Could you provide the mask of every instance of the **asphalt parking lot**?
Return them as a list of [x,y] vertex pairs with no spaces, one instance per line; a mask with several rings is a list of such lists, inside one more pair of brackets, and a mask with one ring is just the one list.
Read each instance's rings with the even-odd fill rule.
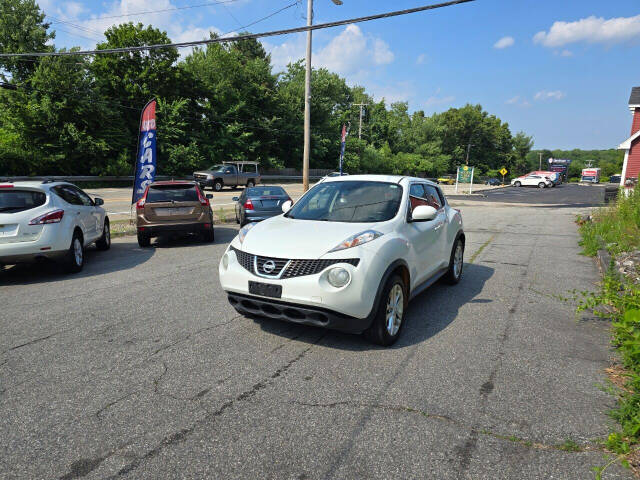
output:
[[[359,478],[592,479],[591,467],[605,463],[595,440],[608,434],[611,420],[606,416],[615,399],[600,389],[610,357],[608,325],[590,317],[576,317],[573,304],[560,298],[572,290],[590,289],[599,277],[591,259],[580,256],[575,218],[583,199],[573,196],[574,208],[541,208],[506,202],[492,205],[490,196],[462,206],[468,240],[464,278],[456,288],[439,283],[412,301],[402,339],[389,350],[373,346],[360,337],[237,315],[219,288],[217,269],[219,259],[236,232],[235,226],[218,227],[214,246],[187,239],[156,242],[151,249],[139,249],[134,237],[116,239],[110,252],[90,251],[84,272],[70,277],[49,266],[14,267],[0,273],[0,329],[0,477],[77,479],[118,478],[245,478],[330,479]],[[631,478],[631,473],[613,466],[604,478]],[[568,440],[581,450],[562,449]],[[531,195],[555,193],[531,189]],[[573,185],[556,191],[570,193]]]

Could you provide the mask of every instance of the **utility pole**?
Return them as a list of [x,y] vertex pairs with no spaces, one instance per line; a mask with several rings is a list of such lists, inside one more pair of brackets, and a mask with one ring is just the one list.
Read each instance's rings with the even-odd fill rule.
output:
[[362,129],[363,111],[364,107],[370,105],[367,103],[362,103],[358,104],[353,104],[353,106],[358,106],[360,107],[359,126],[359,139],[361,139],[362,133]]
[[469,143],[467,147],[466,158],[466,165],[470,164],[469,163],[470,151],[472,146],[474,146],[473,144]]
[[[305,92],[304,132],[303,165],[303,191],[306,192],[309,188],[309,165],[310,151],[311,129],[311,100],[312,46],[312,31],[308,29],[307,34],[306,57]],[[313,25],[313,0],[308,0],[307,5],[307,26],[310,27]],[[335,5],[342,5],[342,0],[331,0]]]
[[539,152],[539,170],[542,170],[542,152]]

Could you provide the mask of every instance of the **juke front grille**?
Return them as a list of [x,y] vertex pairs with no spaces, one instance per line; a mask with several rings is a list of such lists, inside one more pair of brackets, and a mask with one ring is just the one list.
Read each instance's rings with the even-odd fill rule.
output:
[[[355,266],[359,264],[360,259],[290,259],[286,259],[266,257],[253,255],[235,248],[231,247],[243,268],[254,274],[265,275],[282,279],[293,278],[317,274],[332,265],[340,263],[346,263]],[[269,273],[263,268],[268,261],[273,263],[267,267],[274,267]],[[257,266],[258,272],[254,271]]]

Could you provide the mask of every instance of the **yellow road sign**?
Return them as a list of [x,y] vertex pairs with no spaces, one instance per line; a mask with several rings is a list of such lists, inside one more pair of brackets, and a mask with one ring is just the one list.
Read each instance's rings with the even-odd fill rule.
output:
[[508,173],[507,169],[503,167],[499,172],[502,176],[504,176]]

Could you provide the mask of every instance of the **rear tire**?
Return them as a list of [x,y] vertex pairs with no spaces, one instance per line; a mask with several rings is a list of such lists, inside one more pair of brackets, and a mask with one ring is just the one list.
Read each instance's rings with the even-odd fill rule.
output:
[[205,242],[210,243],[214,242],[215,238],[213,225],[203,233],[203,237]]
[[449,284],[452,285],[459,283],[463,272],[464,264],[464,243],[459,239],[457,239],[452,249],[448,270],[444,277],[444,281]]
[[542,182],[541,181],[538,185],[538,187],[542,189],[546,188],[546,184]]
[[138,243],[140,247],[145,248],[150,246],[150,242],[151,240],[149,236],[142,233],[138,232],[137,237]]
[[516,187],[520,187],[522,186],[521,182],[517,181],[515,183],[514,181],[514,186]]
[[219,192],[221,191],[223,187],[223,183],[222,181],[218,179],[217,181],[216,179],[213,185],[213,189],[215,192]]
[[69,250],[66,255],[64,263],[65,270],[69,273],[78,273],[83,269],[84,263],[84,248],[82,236],[78,231],[74,232]]
[[107,217],[104,223],[103,234],[100,239],[96,243],[96,248],[101,251],[105,251],[110,249],[111,244],[110,223]]
[[404,322],[405,313],[408,303],[407,289],[400,275],[394,274],[387,281],[383,289],[378,309],[371,325],[364,333],[365,337],[373,343],[383,346],[389,346],[396,342],[400,335]]

